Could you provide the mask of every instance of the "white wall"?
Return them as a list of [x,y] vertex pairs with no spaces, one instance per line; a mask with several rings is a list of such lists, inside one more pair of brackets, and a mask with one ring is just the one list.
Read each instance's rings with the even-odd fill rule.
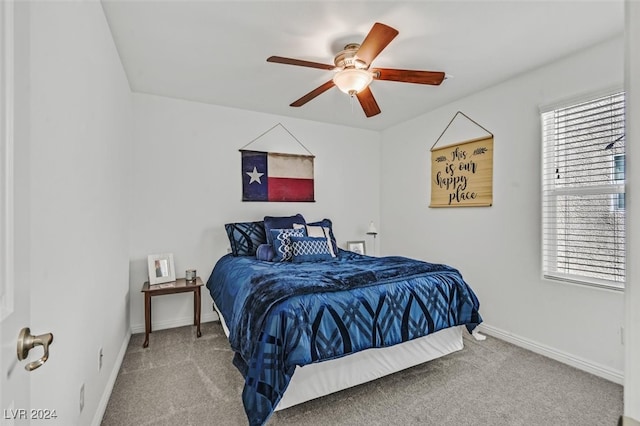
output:
[[[348,240],[366,240],[368,246],[373,242],[364,235],[370,220],[378,221],[380,200],[379,192],[380,138],[379,133],[173,99],[140,94],[134,94],[135,120],[133,166],[130,285],[131,301],[131,327],[134,332],[144,332],[144,308],[141,287],[147,276],[147,254],[173,252],[177,277],[183,277],[186,268],[195,268],[205,283],[216,261],[225,254],[229,245],[223,225],[229,222],[261,220],[266,215],[290,215],[300,212],[309,222],[329,218],[334,221],[334,232],[341,247]],[[240,149],[279,122],[283,125],[315,156],[315,203],[286,203],[242,202]],[[152,326],[157,329],[192,323],[192,295],[180,294],[153,298]],[[307,153],[279,126],[247,148],[256,150]],[[202,320],[214,320],[209,292],[204,288],[202,300]]]
[[[640,421],[640,267],[637,262],[640,251],[640,227],[637,222],[638,214],[631,216],[627,226],[627,239],[628,245],[627,258],[637,260],[629,263],[627,275],[625,336],[626,347],[625,356],[624,405],[625,415]],[[640,3],[628,0],[626,4],[626,56],[625,85],[627,97],[627,165],[627,197],[629,201],[629,209],[636,212],[640,205],[640,166],[631,159],[640,158],[640,122],[638,118],[640,111],[640,47]]]
[[[54,338],[48,363],[31,374],[32,408],[56,409],[58,417],[55,423],[63,425],[86,425],[101,418],[115,368],[119,366],[118,357],[128,339],[128,252],[129,188],[131,155],[132,111],[131,96],[127,81],[99,1],[80,2],[31,2],[30,42],[31,124],[31,293],[32,331],[38,333],[52,331]],[[80,387],[85,383],[85,406],[81,414],[79,406]],[[104,350],[103,367],[99,370],[99,347]]]
[[[562,360],[572,359],[574,365],[616,381],[622,382],[623,350],[620,336],[624,318],[623,293],[549,281],[541,279],[541,138],[539,106],[617,86],[622,90],[624,57],[623,38],[619,37],[557,62],[512,79],[385,131],[382,149],[381,233],[384,253],[399,253],[434,262],[443,262],[458,268],[478,294],[485,325],[498,335]],[[430,193],[430,148],[457,111],[462,111],[494,134],[493,207],[429,209]]]

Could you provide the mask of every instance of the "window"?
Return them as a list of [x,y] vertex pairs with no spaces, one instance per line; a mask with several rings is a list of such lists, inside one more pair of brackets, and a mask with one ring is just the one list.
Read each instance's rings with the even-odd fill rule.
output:
[[543,274],[546,278],[620,289],[624,287],[626,261],[625,256],[625,104],[624,93],[617,93],[584,102],[542,112],[543,159],[542,164],[542,228]]

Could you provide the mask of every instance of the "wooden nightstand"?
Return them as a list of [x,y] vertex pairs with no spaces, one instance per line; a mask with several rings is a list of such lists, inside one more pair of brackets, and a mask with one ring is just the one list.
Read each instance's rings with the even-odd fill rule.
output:
[[141,291],[144,293],[145,303],[145,339],[143,345],[143,349],[149,346],[149,335],[152,331],[151,326],[151,297],[169,294],[173,294],[187,292],[194,292],[194,324],[197,328],[197,338],[201,337],[200,325],[201,295],[201,289],[203,283],[200,277],[196,277],[195,281],[191,282],[187,282],[184,278],[178,279],[176,281],[162,284],[150,285],[148,281],[144,283]]

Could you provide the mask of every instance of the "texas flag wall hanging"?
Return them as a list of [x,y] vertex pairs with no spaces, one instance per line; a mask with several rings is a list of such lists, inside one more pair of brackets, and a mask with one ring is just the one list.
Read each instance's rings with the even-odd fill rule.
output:
[[314,202],[314,156],[310,155],[288,154],[245,150],[241,150],[242,162],[242,175],[243,201],[297,202]]

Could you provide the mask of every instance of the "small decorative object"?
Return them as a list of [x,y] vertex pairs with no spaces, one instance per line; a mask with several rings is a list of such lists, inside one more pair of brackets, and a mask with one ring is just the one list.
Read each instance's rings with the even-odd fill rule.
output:
[[366,254],[365,247],[365,241],[348,241],[347,244],[347,250],[355,253],[364,255]]
[[175,275],[174,262],[172,253],[164,253],[160,254],[148,255],[148,269],[149,283],[150,285],[159,284],[176,280]]
[[[431,148],[431,202],[429,207],[492,206],[493,161],[493,134],[463,113],[458,111]],[[450,135],[448,139],[454,141],[445,146],[434,148],[448,130]],[[467,121],[455,120],[462,115]],[[478,136],[478,129],[483,130],[484,135]],[[455,121],[456,127],[449,128]]]
[[196,270],[194,269],[188,269],[187,271],[186,269],[185,277],[187,282],[193,282],[196,278]]

